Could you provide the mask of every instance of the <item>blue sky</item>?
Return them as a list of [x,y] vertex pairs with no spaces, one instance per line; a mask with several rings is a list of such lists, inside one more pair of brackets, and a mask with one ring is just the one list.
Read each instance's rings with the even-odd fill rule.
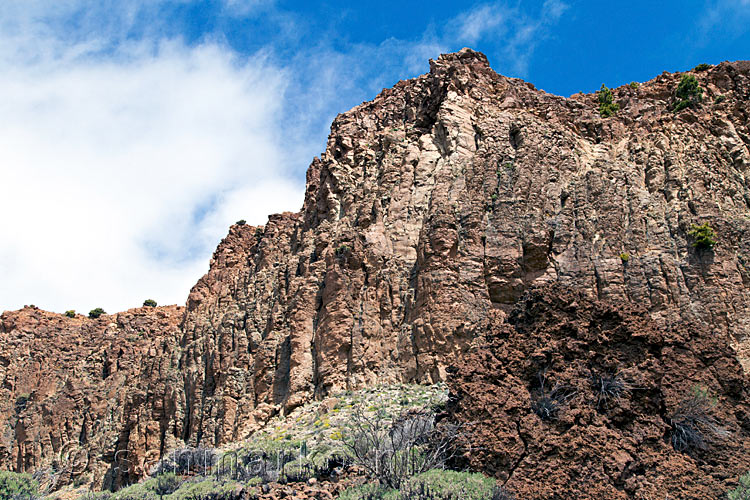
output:
[[215,0],[5,0],[0,11],[0,130],[0,173],[5,194],[0,199],[0,311],[32,303],[51,310],[104,308],[111,312],[137,306],[147,297],[162,303],[183,303],[191,285],[207,270],[211,253],[231,223],[239,219],[262,225],[269,213],[301,207],[305,171],[312,157],[323,152],[330,122],[335,115],[373,97],[383,88],[428,71],[428,59],[467,46],[486,53],[493,68],[501,74],[525,79],[548,92],[563,95],[649,79],[664,71],[682,71],[699,64],[750,58],[750,0],[592,2],[569,0],[534,2],[447,2]]

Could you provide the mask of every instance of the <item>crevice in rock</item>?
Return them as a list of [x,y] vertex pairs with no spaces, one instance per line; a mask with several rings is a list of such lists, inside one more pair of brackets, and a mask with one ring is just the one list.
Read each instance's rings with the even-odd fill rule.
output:
[[515,463],[511,467],[509,471],[507,479],[503,483],[503,487],[512,479],[514,474],[520,465],[524,461],[528,454],[528,444],[527,440],[524,436],[520,424],[520,423],[517,419],[515,422],[517,434],[519,438],[523,443],[524,449],[521,455]]
[[291,337],[287,336],[276,349],[275,358],[275,369],[273,385],[273,400],[275,404],[280,404],[287,400],[289,389],[291,362]]

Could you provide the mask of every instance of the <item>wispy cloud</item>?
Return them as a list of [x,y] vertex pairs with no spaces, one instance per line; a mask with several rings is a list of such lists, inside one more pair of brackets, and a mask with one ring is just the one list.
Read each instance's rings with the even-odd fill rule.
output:
[[475,43],[483,36],[490,32],[494,35],[501,35],[507,30],[508,16],[513,14],[512,10],[507,10],[495,5],[484,5],[461,15],[458,20],[458,38],[469,43]]
[[728,37],[734,37],[747,32],[750,28],[750,0],[708,0],[701,14],[697,16],[699,33],[703,44],[707,43],[711,37],[717,36],[716,29],[721,30],[721,36]]
[[504,60],[496,62],[502,67],[508,68],[517,76],[526,76],[536,46],[549,35],[549,29],[558,22],[569,6],[560,0],[546,0],[536,15],[527,13],[519,4],[508,4],[501,2],[479,5],[459,15],[449,26],[457,26],[453,31],[449,28],[446,33],[446,39],[463,43],[474,44],[489,40],[503,43],[502,55]]
[[232,15],[239,16],[245,16],[256,13],[260,10],[271,8],[276,4],[275,0],[224,0],[224,11]]

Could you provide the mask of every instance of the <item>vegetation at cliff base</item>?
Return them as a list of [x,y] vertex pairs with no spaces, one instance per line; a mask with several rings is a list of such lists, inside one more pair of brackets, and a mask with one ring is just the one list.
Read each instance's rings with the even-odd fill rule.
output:
[[20,500],[33,499],[37,497],[38,485],[31,475],[5,471],[0,471],[0,499],[7,500],[16,499]]
[[510,500],[514,498],[502,488],[496,486],[494,480],[477,473],[461,472],[451,470],[433,469],[413,477],[398,489],[387,488],[374,483],[369,483],[361,486],[350,488],[339,496],[339,500]]

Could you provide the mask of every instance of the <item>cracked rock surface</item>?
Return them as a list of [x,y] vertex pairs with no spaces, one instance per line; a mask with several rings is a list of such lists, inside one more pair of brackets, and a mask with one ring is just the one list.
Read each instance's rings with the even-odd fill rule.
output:
[[[556,284],[535,288],[524,295],[506,321],[493,321],[489,331],[453,369],[448,383],[452,396],[450,411],[456,420],[470,424],[468,465],[491,475],[524,500],[561,499],[645,499],[650,498],[701,499],[717,498],[736,485],[737,478],[750,469],[750,385],[723,334],[712,334],[710,329],[687,322],[659,328],[643,308],[592,299],[586,293]],[[704,411],[723,428],[715,433],[701,427],[705,443],[678,453],[670,443],[681,402],[698,392],[705,394]],[[552,418],[543,419],[531,409],[542,397],[541,380],[549,397],[554,387],[563,388],[567,396]],[[591,376],[617,377],[625,387],[619,394],[603,401]]]

